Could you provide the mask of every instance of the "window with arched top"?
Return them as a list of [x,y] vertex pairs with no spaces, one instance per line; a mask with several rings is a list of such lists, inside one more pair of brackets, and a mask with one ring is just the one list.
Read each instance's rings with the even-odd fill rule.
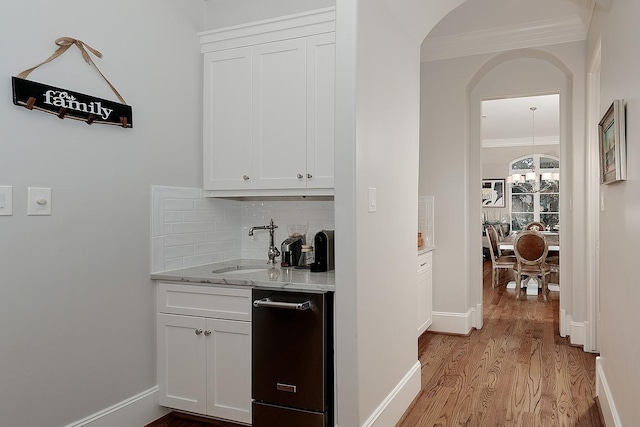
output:
[[509,208],[511,220],[511,229],[515,231],[522,230],[529,222],[536,221],[542,222],[548,231],[559,231],[559,206],[560,188],[559,161],[558,157],[542,154],[534,154],[515,159],[509,163],[510,177],[510,197]]

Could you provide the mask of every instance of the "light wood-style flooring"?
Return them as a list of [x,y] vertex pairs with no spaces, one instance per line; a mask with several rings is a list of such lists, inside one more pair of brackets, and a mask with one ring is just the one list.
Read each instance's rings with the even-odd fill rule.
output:
[[[582,348],[569,345],[569,339],[559,337],[559,301],[557,293],[551,293],[546,304],[538,297],[530,296],[520,301],[515,301],[515,291],[503,287],[491,288],[491,263],[484,262],[484,324],[482,329],[472,331],[468,337],[433,333],[428,331],[419,338],[418,354],[422,367],[422,389],[396,427],[468,426],[475,427],[534,426],[538,427],[571,426],[604,427],[594,399],[595,369],[595,355],[583,352]],[[171,414],[147,427],[242,427],[237,424],[218,422],[175,414]],[[501,285],[506,284],[510,275],[502,273]]]

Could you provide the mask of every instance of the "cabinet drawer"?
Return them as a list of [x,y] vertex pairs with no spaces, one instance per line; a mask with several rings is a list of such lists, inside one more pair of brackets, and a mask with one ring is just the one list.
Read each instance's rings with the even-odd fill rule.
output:
[[432,252],[427,252],[427,253],[419,255],[418,258],[417,269],[418,267],[418,272],[425,270],[431,269],[432,267]]
[[251,289],[245,289],[184,285],[180,284],[160,283],[158,290],[158,311],[164,313],[189,315],[223,319],[251,321]]

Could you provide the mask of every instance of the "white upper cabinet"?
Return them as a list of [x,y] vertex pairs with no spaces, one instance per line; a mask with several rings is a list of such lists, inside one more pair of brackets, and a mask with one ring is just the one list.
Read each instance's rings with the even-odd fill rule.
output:
[[334,188],[334,140],[335,118],[335,33],[326,33],[307,38],[307,181],[307,186],[314,188]]
[[305,188],[306,162],[306,46],[304,37],[261,45],[253,47],[253,86],[254,90],[253,103],[254,112],[253,141],[253,172],[254,176],[253,189]]
[[242,178],[251,176],[252,136],[252,93],[251,48],[240,48],[226,51],[206,53],[204,59],[204,82],[203,87],[206,94],[204,105],[203,151],[204,161],[203,169],[205,188],[232,189],[251,189],[249,180]]
[[333,195],[334,179],[335,59],[335,9],[329,8],[237,27],[200,33],[204,62],[203,154],[204,188],[209,196],[292,195]]

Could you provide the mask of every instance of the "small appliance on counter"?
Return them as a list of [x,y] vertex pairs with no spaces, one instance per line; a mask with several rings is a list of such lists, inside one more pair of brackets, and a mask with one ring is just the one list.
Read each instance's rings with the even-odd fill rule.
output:
[[282,256],[281,267],[294,267],[298,266],[301,258],[303,241],[303,236],[298,235],[294,237],[289,237],[282,242],[281,247],[281,254]]
[[335,266],[334,235],[334,230],[322,230],[315,235],[314,240],[314,254],[315,258],[313,263],[309,266],[312,272],[324,272],[334,270]]

